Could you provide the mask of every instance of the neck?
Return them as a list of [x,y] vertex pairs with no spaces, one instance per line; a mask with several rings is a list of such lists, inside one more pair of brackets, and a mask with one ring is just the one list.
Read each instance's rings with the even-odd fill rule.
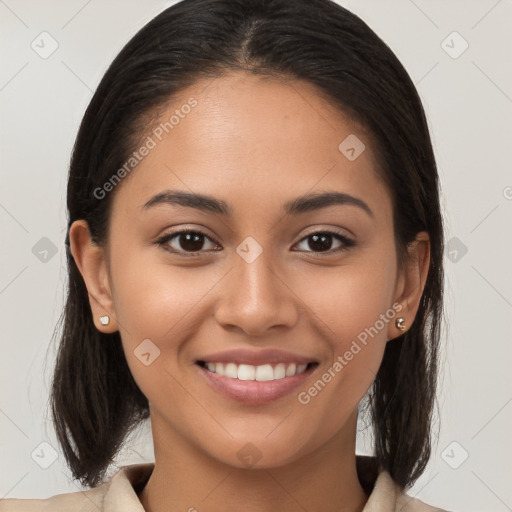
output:
[[325,512],[362,512],[367,499],[357,475],[355,449],[355,431],[357,414],[350,425],[351,435],[341,432],[313,453],[286,465],[261,469],[241,469],[224,464],[169,433],[159,436],[158,420],[152,424],[155,452],[155,467],[147,484],[138,497],[146,512],[193,511],[223,512],[227,510],[243,509],[247,512],[288,512],[300,510],[321,510]]

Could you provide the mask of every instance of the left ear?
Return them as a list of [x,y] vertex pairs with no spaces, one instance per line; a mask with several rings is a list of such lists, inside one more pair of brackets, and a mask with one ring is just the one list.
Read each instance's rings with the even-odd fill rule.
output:
[[430,261],[430,238],[427,232],[423,231],[418,233],[415,240],[408,245],[408,258],[403,267],[399,271],[395,293],[395,303],[399,303],[403,308],[397,313],[396,318],[403,317],[405,320],[405,330],[398,329],[394,321],[389,323],[388,334],[388,339],[393,339],[405,333],[411,326],[417,313],[425,285],[429,269]]

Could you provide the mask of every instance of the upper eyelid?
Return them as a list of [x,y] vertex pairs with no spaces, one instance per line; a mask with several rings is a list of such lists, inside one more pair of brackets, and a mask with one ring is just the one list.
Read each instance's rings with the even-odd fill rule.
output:
[[320,228],[314,227],[304,235],[302,237],[299,241],[301,241],[305,238],[314,234],[319,233],[331,233],[345,238],[349,240],[354,241],[355,238],[353,234],[347,234],[347,229],[331,227],[327,228]]
[[[324,233],[329,232],[346,238],[352,240],[355,238],[349,231],[350,235],[346,233],[348,230],[342,228],[336,228],[330,227],[328,228],[313,228],[301,237],[298,241],[301,241],[305,238],[314,234],[319,233]],[[210,235],[203,231],[203,227],[198,228],[192,227],[189,228],[185,227],[173,232],[167,233],[159,237],[160,238],[169,236],[171,237],[179,234],[192,232],[200,234],[219,244],[214,236]],[[340,229],[344,232],[338,232]]]

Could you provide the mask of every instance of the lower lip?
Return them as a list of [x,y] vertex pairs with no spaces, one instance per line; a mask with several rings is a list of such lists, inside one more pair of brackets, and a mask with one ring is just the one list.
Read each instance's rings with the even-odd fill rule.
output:
[[247,381],[225,377],[211,371],[199,365],[196,365],[207,380],[216,390],[237,401],[252,405],[259,405],[271,402],[287,395],[304,383],[311,373],[316,369],[317,365],[313,365],[301,374],[270,381]]

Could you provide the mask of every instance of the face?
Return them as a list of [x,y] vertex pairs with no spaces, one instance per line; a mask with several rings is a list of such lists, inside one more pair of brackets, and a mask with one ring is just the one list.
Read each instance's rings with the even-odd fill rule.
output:
[[[165,438],[183,443],[217,460],[240,467],[252,459],[264,468],[291,462],[350,432],[351,437],[358,404],[376,376],[387,340],[399,335],[394,320],[404,312],[405,277],[397,265],[391,196],[377,172],[371,140],[364,130],[321,97],[311,84],[233,73],[209,82],[198,82],[183,92],[162,115],[163,123],[176,114],[168,131],[153,127],[141,140],[152,147],[115,191],[105,254],[108,297],[102,303],[119,329],[129,367],[141,390],[149,400],[153,427]],[[331,194],[315,202],[319,194]],[[209,197],[200,201],[194,194]]]

